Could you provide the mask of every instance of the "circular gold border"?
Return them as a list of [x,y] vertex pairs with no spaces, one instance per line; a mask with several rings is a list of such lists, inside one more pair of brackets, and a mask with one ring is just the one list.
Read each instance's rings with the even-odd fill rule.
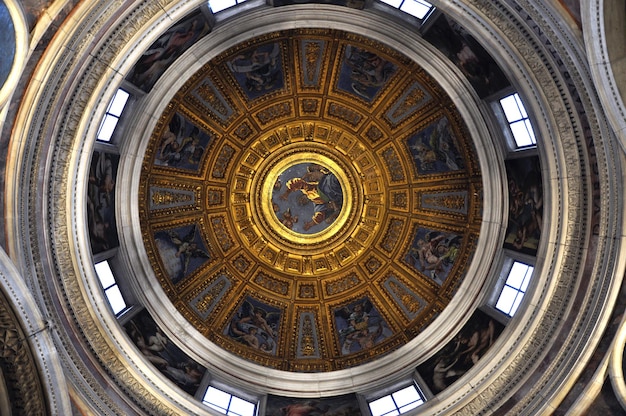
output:
[[338,179],[342,188],[343,194],[343,204],[339,215],[329,226],[319,232],[307,234],[296,232],[286,227],[279,221],[277,216],[274,212],[271,204],[272,198],[263,197],[262,202],[260,215],[264,215],[268,223],[273,224],[275,230],[281,233],[286,233],[293,242],[301,245],[321,243],[338,231],[348,219],[348,215],[352,202],[352,194],[345,174],[339,166],[333,159],[326,156],[307,151],[303,151],[299,153],[293,153],[286,157],[279,160],[279,162],[272,166],[271,170],[265,178],[262,188],[261,195],[266,196],[271,195],[273,185],[282,173],[288,168],[297,164],[318,164],[323,166],[332,172]]
[[[315,255],[329,252],[339,244],[343,243],[354,231],[359,222],[364,206],[363,187],[358,184],[357,180],[360,176],[353,164],[347,162],[345,156],[323,143],[312,141],[306,141],[306,146],[301,145],[305,140],[298,140],[281,147],[267,156],[259,166],[257,175],[253,178],[250,188],[250,212],[253,219],[253,223],[258,224],[259,232],[275,247],[290,254],[305,255]],[[303,163],[311,162],[325,164],[336,174],[341,184],[344,195],[344,202],[340,215],[330,227],[318,233],[306,235],[289,230],[280,223],[272,211],[270,201],[266,196],[271,192],[271,187],[280,173],[289,165],[297,161]],[[302,147],[307,148],[303,153]]]

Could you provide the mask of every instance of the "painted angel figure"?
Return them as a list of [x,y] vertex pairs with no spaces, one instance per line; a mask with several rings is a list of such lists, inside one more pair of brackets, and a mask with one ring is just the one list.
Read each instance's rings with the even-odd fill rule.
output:
[[251,347],[267,353],[274,353],[276,348],[277,326],[280,315],[275,312],[269,312],[259,306],[255,306],[248,301],[244,301],[236,316],[232,320],[228,329],[229,335],[235,339]]
[[197,228],[195,225],[184,237],[180,237],[175,231],[171,230],[167,233],[172,243],[176,246],[177,250],[175,256],[180,259],[183,266],[183,275],[186,275],[189,267],[189,264],[192,258],[210,258],[210,254],[200,248],[196,242],[194,241],[197,233]]

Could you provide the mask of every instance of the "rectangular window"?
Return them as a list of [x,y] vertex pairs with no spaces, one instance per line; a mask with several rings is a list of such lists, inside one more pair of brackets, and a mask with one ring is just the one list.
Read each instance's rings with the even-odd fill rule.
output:
[[536,140],[532,126],[529,118],[521,99],[517,93],[515,93],[500,100],[500,104],[507,120],[513,137],[518,148],[532,146],[536,145]]
[[402,414],[424,403],[424,398],[415,386],[413,385],[401,389],[391,394],[369,402],[369,405],[372,416],[392,416]]
[[431,4],[425,1],[421,0],[381,0],[381,1],[394,7],[419,19],[424,19],[433,8]]
[[207,390],[202,401],[206,405],[220,412],[229,416],[255,416],[256,406],[255,404],[248,401],[232,395],[214,387],[210,386]]
[[238,4],[242,3],[246,0],[211,0],[208,2],[210,8],[213,13],[217,13],[218,12],[234,6]]
[[97,135],[97,140],[108,142],[112,139],[111,138],[123,111],[129,97],[129,93],[119,88],[115,95],[109,104],[104,118],[99,128]]
[[95,264],[95,269],[107,299],[115,315],[117,315],[121,312],[126,309],[127,305],[123,298],[122,294],[116,282],[110,267],[108,261],[105,261]]
[[513,317],[521,302],[529,283],[534,267],[520,262],[515,261],[510,270],[506,281],[495,306],[497,309],[511,317]]

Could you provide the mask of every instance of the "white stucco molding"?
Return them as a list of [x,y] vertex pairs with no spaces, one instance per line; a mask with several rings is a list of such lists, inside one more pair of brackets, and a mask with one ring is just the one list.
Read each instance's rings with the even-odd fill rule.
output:
[[584,39],[592,76],[609,121],[620,142],[622,149],[626,150],[626,14],[626,0],[597,0],[595,1],[581,2],[581,10]]
[[[0,288],[10,303],[9,307],[20,322],[17,322],[25,336],[25,340],[20,340],[21,347],[13,345],[3,347],[22,348],[27,348],[30,355],[34,360],[38,368],[40,382],[32,384],[41,386],[44,391],[44,396],[47,401],[45,409],[54,415],[67,415],[72,414],[67,382],[64,375],[61,362],[51,336],[51,325],[41,313],[30,292],[15,266],[4,250],[0,248]],[[3,321],[3,331],[8,331],[7,322]],[[37,392],[33,390],[33,398],[37,397]],[[1,412],[8,411],[11,408],[5,408]],[[8,338],[2,341],[9,342]],[[30,400],[24,397],[19,399]],[[22,363],[14,363],[18,365]]]
[[[616,206],[623,207],[623,191],[615,178],[620,168],[611,145],[611,134],[603,126],[603,116],[586,80],[585,65],[572,63],[580,58],[574,45],[568,45],[565,33],[553,27],[550,12],[526,1],[496,2],[450,0],[438,2],[485,42],[525,95],[532,98],[530,105],[543,139],[539,149],[549,198],[549,229],[543,233],[537,282],[527,309],[507,327],[506,335],[464,379],[419,409],[429,414],[449,414],[454,411],[469,415],[487,413],[513,399],[518,413],[546,412],[558,405],[561,386],[569,386],[586,362],[606,323],[616,285],[623,274],[623,264],[615,260],[622,254],[623,227]],[[118,405],[131,406],[138,413],[180,414],[203,413],[199,406],[147,366],[118,325],[97,289],[85,227],[84,200],[85,181],[97,125],[111,96],[135,58],[168,26],[169,13],[180,15],[201,5],[199,1],[175,3],[145,1],[125,5],[126,9],[107,10],[108,2],[82,2],[64,28],[65,36],[56,38],[42,59],[20,109],[9,159],[7,195],[14,253],[24,260],[23,273],[28,275],[29,289],[37,289],[40,303],[70,322],[58,331],[59,349],[80,368],[67,370],[74,387],[111,413],[125,414]],[[376,37],[382,29],[389,33],[381,39],[393,39],[394,46],[408,48],[402,40],[406,29],[397,24],[381,22],[381,28],[368,28],[363,25],[380,20],[356,19],[371,12],[310,5],[270,9],[276,16],[293,14],[282,22],[286,28],[312,21],[352,27]],[[353,391],[372,385],[363,379],[382,373],[398,367],[379,367],[373,364],[340,381],[354,380]],[[260,379],[258,388],[273,392],[270,382],[287,395],[285,385],[303,383],[298,374],[280,380]],[[347,389],[318,378],[307,386],[319,395],[328,395]],[[186,344],[188,328],[173,315],[170,328],[175,339]],[[590,245],[590,224],[597,201],[600,230],[595,247]],[[599,168],[598,195],[593,193],[589,169]],[[141,125],[151,132],[156,115],[147,110]],[[527,9],[538,31],[532,32],[520,16]],[[263,31],[268,22],[249,20],[247,28],[249,37],[258,25]],[[135,174],[134,158],[128,157],[124,171]],[[120,212],[123,222],[137,217],[131,211]],[[555,358],[542,369],[539,365],[549,352]],[[592,155],[585,140],[589,138],[597,151]],[[462,116],[471,118],[474,110],[467,106]],[[241,374],[230,374],[234,382],[243,383]],[[589,127],[580,122],[585,112],[589,115]],[[134,157],[141,159],[142,148],[136,147]],[[459,96],[460,106],[466,100],[476,98]],[[217,26],[214,37],[225,36]],[[459,82],[450,68],[451,82]],[[502,226],[496,215],[492,226]],[[133,232],[135,226],[127,222],[127,231]],[[132,192],[130,185],[119,192]],[[144,106],[158,97],[148,97]],[[562,66],[554,63],[560,55]],[[586,307],[577,308],[576,299]],[[126,398],[126,403],[110,403]],[[479,135],[485,128],[475,127]],[[464,85],[449,85],[453,90]],[[583,285],[590,290],[578,292]],[[419,56],[419,50],[407,52]]]
[[626,364],[623,359],[626,348],[626,321],[623,321],[614,341],[609,363],[609,372],[611,384],[616,396],[622,407],[626,410],[626,383],[624,375],[624,365]]

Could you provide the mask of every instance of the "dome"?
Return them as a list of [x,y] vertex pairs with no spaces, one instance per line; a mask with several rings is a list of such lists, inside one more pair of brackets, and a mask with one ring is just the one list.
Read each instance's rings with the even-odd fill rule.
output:
[[[305,29],[267,33],[235,45],[204,64],[175,94],[160,116],[145,153],[139,187],[139,214],[142,236],[157,281],[181,315],[209,340],[232,353],[271,368],[307,372],[330,371],[366,363],[411,341],[443,311],[460,287],[473,259],[481,223],[482,183],[477,151],[460,113],[442,87],[418,65],[405,56],[367,38],[339,30]],[[474,286],[483,279],[472,276]]]

